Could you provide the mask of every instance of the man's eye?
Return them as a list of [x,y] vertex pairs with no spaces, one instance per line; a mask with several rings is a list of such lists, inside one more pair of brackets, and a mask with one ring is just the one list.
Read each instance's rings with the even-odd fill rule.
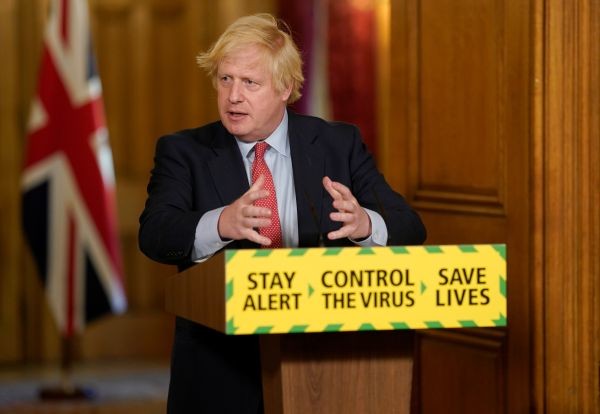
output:
[[220,77],[220,82],[225,83],[229,83],[231,81],[231,77],[226,75]]

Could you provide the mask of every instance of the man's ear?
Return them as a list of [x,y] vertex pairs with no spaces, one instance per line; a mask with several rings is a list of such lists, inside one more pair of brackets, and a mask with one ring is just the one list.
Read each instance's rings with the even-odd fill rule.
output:
[[282,96],[282,101],[287,102],[291,94],[293,87],[293,81],[290,85],[286,86],[282,93],[281,98]]

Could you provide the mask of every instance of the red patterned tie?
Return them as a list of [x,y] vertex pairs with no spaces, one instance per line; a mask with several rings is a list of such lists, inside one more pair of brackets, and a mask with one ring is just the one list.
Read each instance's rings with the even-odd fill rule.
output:
[[269,238],[272,242],[269,248],[283,247],[281,229],[278,211],[276,194],[272,175],[264,159],[264,155],[269,145],[264,142],[258,142],[255,146],[255,158],[252,167],[252,182],[254,183],[262,173],[265,179],[263,188],[269,191],[269,197],[255,201],[255,206],[268,207],[271,211],[271,224],[270,226],[259,229],[259,233],[264,236]]

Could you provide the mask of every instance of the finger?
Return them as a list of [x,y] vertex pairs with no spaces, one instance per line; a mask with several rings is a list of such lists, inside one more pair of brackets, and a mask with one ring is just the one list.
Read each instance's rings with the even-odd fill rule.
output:
[[340,222],[348,224],[356,221],[356,217],[354,214],[343,212],[333,212],[329,214],[332,221]]
[[255,191],[256,191],[262,188],[264,184],[265,180],[265,178],[263,174],[260,174],[259,176],[254,183],[253,183],[248,192]]
[[267,218],[271,217],[272,213],[271,209],[266,207],[258,206],[251,204],[243,207],[241,212],[244,218]]
[[256,230],[251,229],[246,232],[245,231],[244,237],[248,240],[264,246],[268,246],[273,242],[267,237],[263,236],[259,234]]
[[250,190],[244,195],[245,197],[245,201],[249,204],[253,204],[256,200],[267,198],[269,195],[269,191],[264,189],[261,189],[257,190],[253,190],[255,191]]
[[252,218],[247,218],[243,219],[242,226],[246,229],[254,229],[267,227],[271,225],[271,220],[268,218],[258,218],[250,217]]
[[354,212],[356,209],[356,204],[352,201],[354,200],[343,200],[339,199],[341,200],[335,200],[332,205],[336,209],[340,211],[347,212]]
[[273,213],[270,208],[266,207],[263,205],[259,205],[256,203],[249,203],[242,207],[240,211],[241,216],[245,218],[246,217],[257,217],[270,218]]
[[269,193],[268,190],[264,189],[263,187],[265,180],[264,174],[260,174],[259,176],[249,189],[243,196],[244,200],[248,203],[251,204],[255,201],[262,198],[268,197]]
[[341,193],[335,189],[333,185],[333,181],[327,176],[325,176],[322,181],[323,185],[326,190],[334,200],[342,198],[341,197]]
[[335,181],[331,181],[331,185],[333,189],[339,193],[344,199],[354,198],[353,194],[352,193],[348,187],[340,183]]
[[263,246],[270,246],[272,243],[271,239],[268,238],[263,236],[259,236],[260,238],[255,242]]
[[349,237],[353,230],[350,226],[343,226],[339,229],[328,233],[328,239],[333,240]]

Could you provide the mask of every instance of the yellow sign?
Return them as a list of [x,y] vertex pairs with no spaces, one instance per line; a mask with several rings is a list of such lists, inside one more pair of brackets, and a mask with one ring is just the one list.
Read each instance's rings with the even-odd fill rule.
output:
[[506,248],[504,244],[359,248],[361,247],[337,248],[231,250],[226,252],[226,314],[228,334],[251,334],[438,328],[506,326]]

